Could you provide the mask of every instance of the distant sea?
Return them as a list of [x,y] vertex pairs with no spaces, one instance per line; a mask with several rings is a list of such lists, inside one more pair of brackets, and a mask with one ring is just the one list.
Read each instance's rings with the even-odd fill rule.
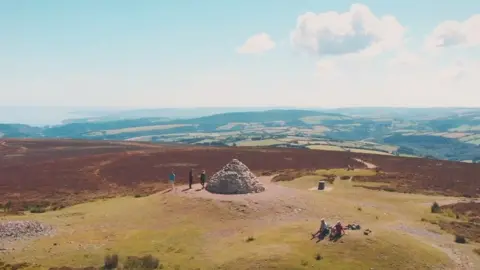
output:
[[0,106],[0,123],[19,124],[25,124],[33,126],[37,126],[56,125],[61,124],[63,120],[73,118],[80,118],[94,116],[96,114],[88,112],[98,110],[102,111],[119,110],[118,108],[113,109],[78,107],[34,107],[12,106]]
[[183,108],[146,108],[112,107],[47,107],[7,106],[0,106],[0,123],[19,124],[25,124],[33,126],[46,126],[62,124],[62,121],[69,119],[87,118],[94,117],[114,116],[118,118],[164,117],[171,118],[187,118],[200,117],[214,114],[232,112],[259,111],[274,109],[294,109],[287,107],[234,107],[230,108],[226,107]]

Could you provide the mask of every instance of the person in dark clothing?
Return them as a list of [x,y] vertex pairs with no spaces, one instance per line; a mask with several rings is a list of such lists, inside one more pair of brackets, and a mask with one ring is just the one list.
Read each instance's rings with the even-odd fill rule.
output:
[[189,176],[189,188],[192,189],[193,179],[193,169],[194,168],[190,169]]
[[200,180],[202,187],[203,189],[206,181],[206,175],[205,170],[203,170],[200,176]]

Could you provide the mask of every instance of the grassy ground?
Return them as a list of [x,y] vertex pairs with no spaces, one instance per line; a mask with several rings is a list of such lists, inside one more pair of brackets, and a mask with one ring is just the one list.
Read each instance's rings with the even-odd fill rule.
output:
[[372,150],[367,149],[349,148],[350,151],[356,153],[364,153],[371,154],[386,155],[390,155],[392,154],[380,151]]
[[341,147],[333,145],[322,145],[318,144],[320,145],[311,145],[307,147],[310,149],[318,150],[335,151],[346,151]]
[[[336,180],[330,192],[307,191],[322,176],[307,176],[288,182],[280,182],[291,191],[291,197],[285,195],[274,200],[274,207],[267,210],[256,204],[246,205],[236,201],[227,201],[179,196],[169,193],[139,198],[126,197],[99,201],[78,205],[58,211],[7,218],[12,219],[34,219],[54,225],[57,229],[55,236],[42,238],[29,243],[17,244],[15,251],[5,254],[3,259],[8,262],[28,262],[37,264],[33,269],[46,269],[50,267],[71,266],[80,267],[101,266],[106,254],[118,253],[121,257],[151,254],[159,258],[165,269],[375,269],[430,269],[434,267],[455,269],[447,254],[427,241],[422,241],[395,228],[399,220],[410,226],[419,226],[421,217],[428,214],[430,201],[442,199],[425,196],[373,191],[354,187],[349,180]],[[310,233],[317,229],[320,217],[325,217],[330,223],[339,219],[345,222],[357,222],[374,233],[366,237],[362,231],[350,231],[338,242],[323,241],[318,243],[310,239]],[[277,217],[283,215],[281,210],[293,203],[304,205],[303,214],[279,221]],[[334,174],[338,176],[368,175],[375,172],[367,170],[346,171],[340,169],[316,171],[319,174]],[[423,226],[435,226],[425,222]]]
[[[125,128],[119,129],[105,130],[104,132],[108,135],[112,135],[124,133],[136,132],[145,131],[158,130],[162,130],[180,127],[186,126],[190,126],[191,125],[179,124],[164,124],[166,125],[161,125],[145,126],[139,127]],[[102,135],[102,132],[93,132],[88,134],[91,136],[97,136]]]
[[239,146],[266,146],[278,144],[281,144],[282,142],[278,140],[274,139],[266,139],[264,140],[248,140],[236,142],[236,145]]

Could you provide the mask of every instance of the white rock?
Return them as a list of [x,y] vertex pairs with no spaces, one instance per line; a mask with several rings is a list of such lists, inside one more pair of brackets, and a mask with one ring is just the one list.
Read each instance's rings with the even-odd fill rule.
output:
[[212,193],[225,194],[240,194],[257,193],[265,191],[265,189],[262,184],[258,181],[257,177],[250,171],[248,167],[237,159],[233,159],[232,161],[227,164],[219,171],[214,174],[207,182],[206,186],[206,190]]

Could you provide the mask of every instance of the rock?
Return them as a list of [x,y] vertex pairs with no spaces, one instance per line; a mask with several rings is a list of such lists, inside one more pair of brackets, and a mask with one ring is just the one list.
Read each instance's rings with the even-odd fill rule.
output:
[[214,174],[207,182],[206,186],[206,190],[212,193],[225,194],[238,194],[257,193],[265,191],[265,189],[262,184],[258,181],[257,177],[250,171],[248,167],[237,159],[233,159],[232,161],[227,164],[219,171]]
[[0,222],[0,240],[20,240],[26,238],[41,236],[49,235],[53,230],[51,226],[41,223],[37,221],[31,221],[25,220],[23,221],[14,221]]

